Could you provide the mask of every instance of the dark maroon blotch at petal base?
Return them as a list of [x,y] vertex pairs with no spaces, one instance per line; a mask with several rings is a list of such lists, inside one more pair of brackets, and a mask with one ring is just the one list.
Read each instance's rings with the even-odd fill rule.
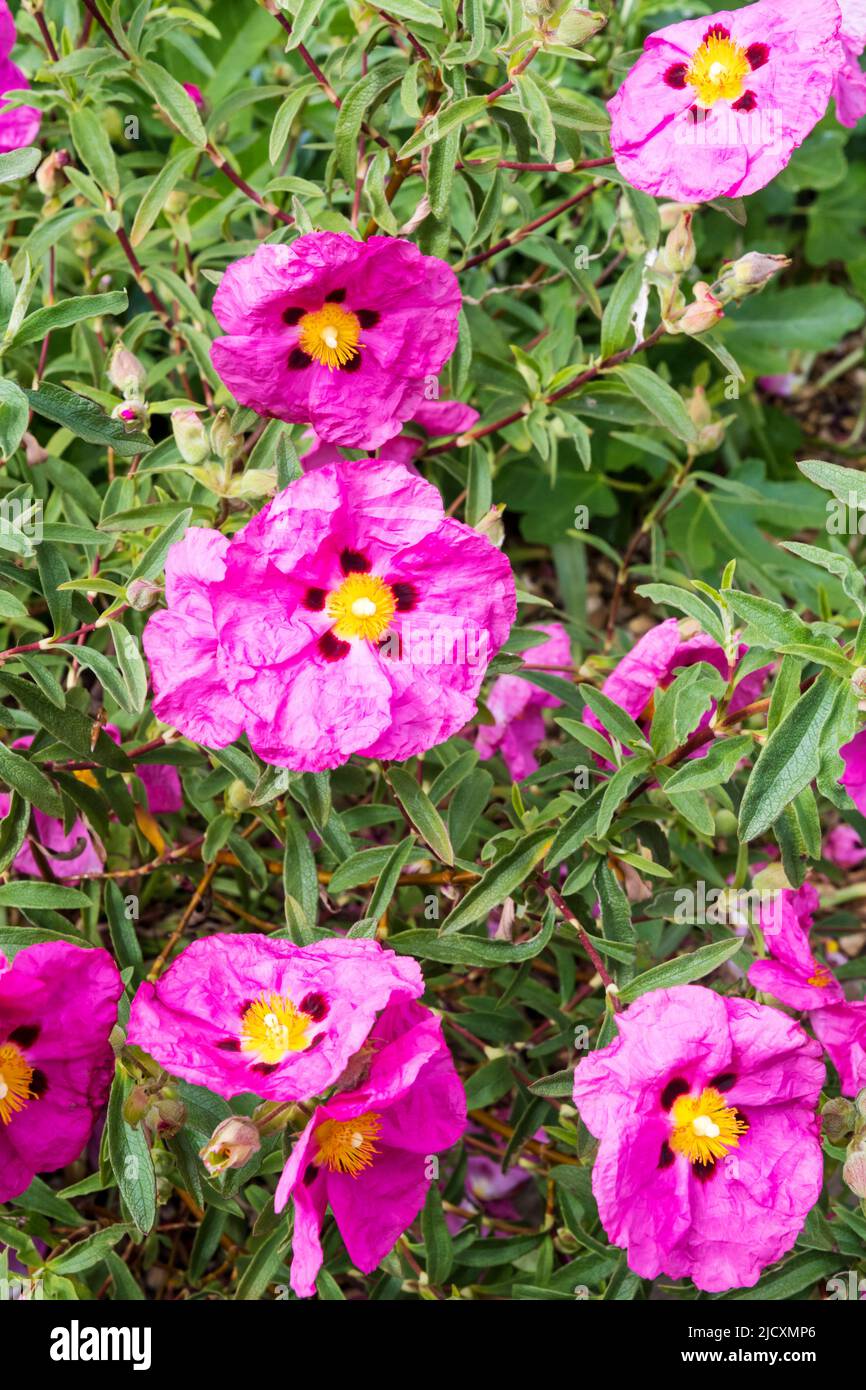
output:
[[325,297],[325,303],[341,303],[345,300],[347,292],[345,288],[340,289],[336,289],[328,293]]
[[686,77],[688,69],[687,64],[683,63],[678,63],[669,67],[664,75],[664,80],[667,85],[678,90],[684,89],[686,85]]
[[38,1038],[40,1033],[40,1027],[37,1025],[23,1025],[18,1027],[8,1035],[8,1041],[20,1047],[25,1048],[32,1046]]
[[705,1183],[711,1180],[716,1174],[721,1166],[717,1161],[709,1164],[695,1163],[691,1165],[693,1174],[699,1182]]
[[322,993],[314,992],[307,995],[302,1001],[300,1007],[301,1012],[305,1013],[315,1022],[319,1022],[325,1018],[329,1011],[329,1005]]
[[355,312],[362,329],[370,329],[374,328],[381,318],[377,311],[366,309],[362,309]]
[[350,644],[336,637],[333,632],[329,630],[320,637],[318,644],[318,648],[321,654],[327,661],[332,662],[342,659],[347,655],[350,649]]
[[303,307],[288,307],[282,314],[282,321],[288,326],[296,326],[307,311]]
[[666,1139],[662,1144],[657,1165],[659,1169],[665,1169],[671,1166],[675,1160],[675,1155],[668,1141]]
[[689,1083],[684,1079],[680,1077],[675,1077],[669,1081],[663,1090],[660,1099],[662,1107],[666,1111],[671,1109],[676,1100],[682,1095],[687,1093],[690,1089]]
[[363,364],[361,353],[357,353],[340,367],[341,372],[353,373],[359,370]]
[[302,370],[308,367],[312,364],[312,358],[304,352],[299,347],[295,347],[289,354],[287,360],[287,365],[290,370]]
[[710,1088],[723,1092],[730,1090],[737,1080],[737,1076],[735,1072],[725,1072],[718,1075],[711,1079],[708,1084]]
[[749,46],[746,51],[746,56],[752,69],[756,70],[762,67],[769,61],[770,51],[768,45],[761,43],[756,43]]
[[720,24],[714,24],[704,33],[703,42],[707,43],[710,39],[714,37],[721,40],[729,40],[731,36],[729,29]]
[[753,91],[746,91],[737,101],[732,104],[732,110],[742,113],[748,113],[754,110],[757,105],[757,99]]
[[362,553],[345,547],[340,554],[339,560],[342,573],[347,576],[352,573],[367,573],[370,569],[370,563]]
[[390,586],[396,600],[396,610],[401,613],[410,612],[418,605],[418,591],[412,583],[399,581]]
[[324,610],[327,596],[326,591],[322,588],[309,588],[306,593],[303,600],[303,605],[308,611],[319,612]]

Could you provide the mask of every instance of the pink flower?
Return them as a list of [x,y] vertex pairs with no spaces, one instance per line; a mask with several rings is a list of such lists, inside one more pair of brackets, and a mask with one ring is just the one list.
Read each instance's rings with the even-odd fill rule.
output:
[[[679,619],[670,618],[650,629],[620,661],[604,682],[602,691],[634,719],[647,725],[651,722],[652,702],[657,690],[668,687],[679,669],[703,662],[713,666],[723,677],[728,678],[728,662],[722,649],[712,638],[701,632],[684,640],[681,634]],[[737,683],[729,708],[732,712],[741,709],[757,698],[770,670],[766,667],[749,674]],[[602,722],[588,709],[584,715],[585,721],[600,732],[607,733]],[[709,710],[698,727],[704,727],[712,716]],[[749,648],[741,643],[739,655],[743,657]]]
[[[0,153],[5,153],[30,145],[36,139],[41,122],[41,113],[38,109],[27,106],[8,107],[0,111]],[[23,71],[9,57],[16,40],[16,32],[14,19],[5,0],[0,0],[0,108],[7,93],[28,89],[30,84]]]
[[866,849],[859,835],[853,827],[841,822],[829,832],[824,839],[822,852],[825,859],[843,869],[857,868],[866,858]]
[[[495,720],[494,725],[481,725],[475,742],[481,760],[490,759],[497,751],[501,752],[512,779],[518,781],[534,772],[539,767],[533,751],[543,740],[545,733],[542,709],[561,706],[561,700],[513,673],[497,677],[486,703]],[[568,680],[568,672],[561,670],[572,666],[571,642],[567,632],[560,623],[534,625],[537,631],[549,634],[547,641],[524,652],[523,661],[533,667],[561,668],[555,673]]]
[[486,538],[444,515],[439,491],[401,466],[382,461],[342,462],[308,473],[279,494],[231,541],[216,531],[195,528],[170,550],[166,566],[167,609],[152,616],[143,635],[155,690],[154,713],[189,737],[212,747],[224,747],[245,730],[255,751],[268,763],[315,772],[343,764],[353,754],[404,760],[456,734],[475,713],[475,701],[490,660],[507,636],[517,608],[509,562]]
[[844,61],[836,76],[833,94],[836,104],[838,120],[845,126],[853,127],[866,112],[866,76],[861,67],[859,59],[866,45],[866,0],[838,0],[842,16],[841,38],[844,55]]
[[[56,878],[69,879],[100,872],[103,867],[103,856],[93,835],[82,817],[75,818],[68,832],[64,829],[64,822],[33,807],[30,813],[38,842],[44,851],[47,864]],[[183,796],[177,769],[167,764],[138,765],[137,774],[144,787],[147,807],[151,814],[175,813],[183,808]],[[42,872],[30,843],[25,840],[12,865],[18,873],[42,878]],[[104,731],[118,744],[123,740],[121,734],[115,725],[107,724]],[[0,792],[0,819],[8,813],[10,799],[7,793]],[[28,748],[34,737],[28,734],[12,743],[12,748]],[[81,773],[82,780],[87,780],[88,773]]]
[[128,1039],[146,1050],[172,1074],[229,1098],[248,1091],[274,1101],[302,1100],[322,1092],[339,1080],[353,1056],[361,1049],[378,1014],[392,999],[420,996],[424,984],[417,961],[384,949],[373,940],[330,938],[301,948],[283,939],[252,933],[206,937],[189,945],[156,983],[143,982],[132,1005]]
[[866,729],[862,729],[846,744],[840,747],[839,751],[845,765],[845,770],[839,781],[847,792],[860,814],[866,814]]
[[312,1296],[323,1257],[319,1231],[329,1204],[353,1264],[365,1275],[375,1269],[422,1210],[429,1186],[432,1156],[455,1145],[466,1129],[466,1095],[441,1031],[441,1023],[431,1011],[411,1002],[390,1005],[372,1032],[369,1071],[355,1090],[337,1095],[320,1107],[296,1142],[276,1189],[275,1210],[281,1212],[291,1196],[295,1205],[291,1286],[299,1297]]
[[205,107],[205,99],[199,87],[193,83],[182,83],[183,88],[194,104],[199,110]]
[[818,893],[810,884],[804,884],[798,891],[787,889],[776,893],[771,907],[761,907],[759,921],[771,959],[756,960],[748,971],[749,982],[754,988],[769,994],[790,1007],[799,1010],[820,1009],[844,999],[841,986],[826,966],[817,962],[809,944],[809,931],[814,913],[819,905]]
[[746,195],[763,187],[786,166],[792,154],[824,114],[844,56],[840,39],[841,14],[836,0],[761,0],[737,10],[674,23],[648,36],[644,52],[610,103],[612,148],[619,171],[636,187],[654,195],[690,202]]
[[810,1020],[817,1037],[825,1049],[839,1075],[842,1094],[854,1097],[866,1084],[866,1001],[845,1001],[828,1008],[822,1009],[810,1015]]
[[[479,418],[479,412],[462,402],[447,400],[424,400],[416,409],[409,424],[418,424],[431,440],[460,434],[472,428]],[[339,462],[345,457],[338,446],[321,441],[314,431],[310,431],[304,440],[310,446],[300,460],[302,468],[308,472],[327,464]],[[424,446],[419,436],[404,431],[390,439],[385,446],[389,460],[411,467]]]
[[124,988],[116,967],[107,952],[60,941],[29,946],[19,951],[11,966],[0,953],[0,1203],[24,1193],[36,1173],[58,1169],[78,1158],[91,1133],[96,1116],[104,1104],[114,1069],[114,1055],[108,1038],[117,1018],[117,1002]]
[[825,1073],[818,1044],[794,1021],[778,1011],[747,1000],[726,998],[702,986],[683,986],[645,994],[616,1018],[619,1035],[609,1046],[578,1063],[573,1097],[588,1128],[600,1141],[592,1182],[603,1226],[611,1242],[627,1248],[629,1267],[642,1278],[690,1278],[701,1289],[711,1292],[755,1285],[764,1267],[790,1250],[821,1190],[823,1167],[816,1104]]
[[229,336],[215,340],[211,354],[218,373],[239,402],[261,413],[292,422],[309,422],[321,440],[350,447],[376,448],[398,432],[423,401],[426,383],[435,378],[456,347],[460,292],[454,271],[441,259],[424,256],[413,243],[399,238],[373,237],[364,243],[345,233],[320,232],[303,235],[289,245],[261,245],[253,255],[230,264],[217,291],[212,309]]

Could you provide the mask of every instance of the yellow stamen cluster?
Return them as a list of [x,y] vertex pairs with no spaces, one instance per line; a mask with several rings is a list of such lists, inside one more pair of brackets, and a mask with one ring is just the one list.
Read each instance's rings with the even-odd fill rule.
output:
[[683,1094],[674,1104],[671,1112],[674,1128],[669,1142],[672,1150],[685,1154],[692,1163],[711,1164],[725,1156],[729,1148],[737,1148],[740,1136],[747,1132],[748,1126],[735,1109],[727,1107],[724,1096],[714,1088],[707,1088],[697,1097]]
[[361,326],[355,314],[335,303],[328,303],[320,310],[305,314],[300,320],[298,326],[298,345],[304,353],[331,370],[344,366],[358,354]]
[[249,1006],[244,1014],[241,1027],[241,1052],[255,1055],[257,1060],[267,1065],[279,1064],[288,1054],[305,1050],[311,1044],[306,1032],[313,1021],[309,1015],[297,1009],[290,999],[276,994],[263,994]]
[[808,984],[819,988],[826,988],[832,983],[832,977],[829,971],[824,966],[818,966],[815,974],[808,978]]
[[396,610],[396,599],[391,587],[375,575],[355,572],[350,574],[338,588],[330,594],[327,600],[327,613],[333,624],[333,633],[340,639],[364,638],[376,642],[387,632]]
[[14,1114],[23,1110],[29,1101],[35,1097],[30,1088],[33,1075],[33,1070],[15,1044],[8,1043],[0,1047],[0,1120],[4,1125],[8,1124]]
[[719,98],[734,101],[742,96],[745,89],[745,81],[752,69],[745,48],[731,39],[711,34],[695,52],[686,73],[686,82],[695,89],[698,105],[709,109]]
[[369,1112],[346,1121],[325,1120],[316,1131],[319,1148],[314,1161],[318,1164],[326,1166],[330,1171],[347,1173],[355,1177],[371,1165],[379,1152],[374,1143],[380,1132],[381,1126],[380,1115]]

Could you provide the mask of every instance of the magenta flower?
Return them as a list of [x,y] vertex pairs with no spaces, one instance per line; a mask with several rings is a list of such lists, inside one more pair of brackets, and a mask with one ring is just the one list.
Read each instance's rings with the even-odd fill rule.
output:
[[853,127],[866,112],[866,76],[861,67],[859,59],[866,46],[866,0],[838,0],[842,16],[841,39],[844,55],[844,61],[836,76],[833,94],[836,104],[838,120],[845,126]]
[[619,171],[639,190],[685,202],[746,195],[763,187],[786,166],[793,152],[823,116],[844,58],[840,37],[841,14],[836,0],[762,0],[740,9],[674,23],[648,36],[641,56],[610,103],[612,148]]
[[312,1296],[323,1259],[320,1231],[329,1204],[353,1264],[365,1275],[374,1270],[421,1211],[436,1165],[434,1156],[455,1144],[466,1129],[466,1102],[463,1087],[442,1034],[440,1021],[430,1010],[413,1003],[395,1003],[385,1011],[371,1035],[369,1069],[356,1089],[337,1095],[318,1108],[294,1147],[276,1189],[275,1210],[281,1212],[291,1196],[295,1205],[291,1286],[299,1297]]
[[819,905],[819,897],[812,885],[805,884],[798,890],[782,890],[775,894],[771,905],[760,909],[759,922],[771,959],[757,959],[749,969],[748,978],[751,985],[796,1010],[816,1010],[841,1001],[844,997],[841,986],[827,967],[816,960],[809,942],[809,931],[814,913]]
[[[76,817],[67,833],[62,819],[53,817],[33,807],[31,814],[38,842],[45,852],[45,859],[55,877],[59,879],[69,879],[100,872],[103,868],[104,856],[94,835],[81,817]],[[183,795],[176,767],[166,764],[139,765],[136,770],[144,788],[147,808],[151,814],[169,814],[183,809]],[[42,877],[42,872],[30,843],[26,839],[13,862],[14,870],[23,875]],[[122,740],[122,735],[115,725],[105,724],[104,730],[118,745]],[[0,791],[0,818],[7,816],[10,798],[7,793]],[[14,741],[12,748],[28,748],[34,740],[31,734]],[[75,774],[85,781],[92,779],[92,774],[83,772]]]
[[239,403],[289,422],[309,422],[321,440],[350,447],[376,448],[398,432],[424,399],[425,389],[451,355],[457,340],[460,292],[454,271],[441,259],[422,255],[413,243],[399,238],[371,237],[366,243],[343,233],[319,232],[301,236],[288,246],[267,244],[228,267],[214,299],[213,312],[229,336],[216,340],[211,351],[215,368]]
[[839,1076],[842,1094],[853,1097],[857,1095],[862,1088],[866,1087],[866,1001],[846,1001],[820,1010],[810,1015],[810,1020],[817,1037],[825,1049]]
[[[471,429],[480,417],[478,411],[462,402],[449,400],[423,400],[415,411],[409,424],[419,425],[431,440],[460,434]],[[299,460],[306,473],[330,463],[337,463],[344,458],[342,451],[335,445],[320,440],[314,431],[310,431],[304,441],[309,447]],[[385,446],[389,460],[411,467],[424,446],[423,440],[415,434],[404,432],[390,439]]]
[[860,814],[866,814],[866,729],[862,729],[846,744],[840,747],[839,751],[845,765],[845,770],[839,781],[847,792]]
[[149,1052],[168,1072],[229,1098],[248,1091],[274,1101],[299,1101],[321,1093],[339,1080],[353,1056],[363,1047],[378,1014],[393,1000],[420,996],[424,986],[418,962],[385,949],[373,940],[330,938],[301,948],[285,940],[252,933],[206,937],[189,945],[156,983],[142,983],[131,1008],[128,1040]]
[[[545,730],[542,709],[561,706],[562,701],[513,673],[497,677],[486,703],[496,723],[479,727],[475,745],[481,759],[486,761],[500,751],[514,782],[527,777],[539,767],[533,750],[544,740]],[[570,637],[563,626],[556,622],[549,624],[535,624],[536,630],[550,634],[547,641],[522,653],[524,662],[534,667],[552,668],[565,680],[572,662]]]
[[144,632],[144,647],[151,666],[157,716],[206,746],[224,747],[245,731],[256,753],[268,763],[314,772],[342,765],[353,754],[403,760],[449,738],[471,720],[486,667],[507,636],[516,611],[514,583],[507,559],[486,538],[444,515],[439,491],[401,466],[381,461],[343,462],[309,472],[278,495],[231,541],[216,531],[193,529],[169,553],[166,568],[167,609],[152,616]]
[[[666,688],[673,680],[678,670],[702,662],[712,665],[726,680],[729,674],[727,660],[722,649],[712,638],[701,632],[683,639],[679,620],[670,618],[650,629],[620,661],[604,682],[601,691],[634,718],[649,727],[652,715],[652,702],[657,690]],[[740,710],[757,698],[770,670],[766,667],[748,674],[737,683],[729,707],[731,711]],[[607,733],[602,722],[588,709],[584,716],[585,721],[600,732]],[[697,727],[704,727],[713,715],[710,709]],[[748,648],[741,643],[739,654],[741,660]]]
[[627,1248],[629,1267],[642,1278],[688,1278],[709,1293],[756,1284],[764,1267],[790,1250],[821,1190],[823,1167],[816,1104],[825,1073],[818,1045],[797,1023],[779,1011],[746,1000],[724,997],[702,986],[682,986],[645,994],[616,1018],[619,1036],[608,1046],[577,1064],[574,1097],[585,1124],[600,1141],[592,1182],[602,1223],[612,1243]]
[[866,848],[855,828],[841,822],[824,837],[822,852],[825,859],[841,868],[847,869],[858,867],[866,858]]
[[[41,121],[41,113],[38,109],[27,106],[8,106],[0,111],[0,153],[6,153],[32,144],[38,133]],[[0,107],[2,107],[7,93],[28,89],[30,84],[25,74],[11,59],[10,55],[16,40],[15,21],[5,0],[0,0]]]
[[117,1018],[117,1002],[124,989],[117,968],[107,952],[60,941],[29,946],[19,951],[11,966],[0,953],[0,1203],[24,1193],[37,1173],[59,1169],[77,1158],[88,1140],[97,1115],[104,1104],[114,1071],[114,1055],[108,1038]]
[[182,84],[184,90],[190,98],[196,107],[200,110],[205,106],[205,100],[200,88],[195,84],[190,82]]

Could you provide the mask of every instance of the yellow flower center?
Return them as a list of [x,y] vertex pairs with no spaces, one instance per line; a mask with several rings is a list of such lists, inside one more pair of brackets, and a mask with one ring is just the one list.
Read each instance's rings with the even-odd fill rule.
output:
[[339,639],[362,638],[377,642],[387,631],[396,610],[396,598],[392,589],[382,579],[367,573],[352,572],[344,581],[327,599],[327,613],[333,624],[333,632]]
[[0,1122],[7,1125],[15,1113],[24,1109],[29,1101],[36,1098],[30,1087],[33,1075],[33,1071],[15,1044],[8,1043],[0,1047]]
[[356,315],[335,303],[328,303],[320,310],[305,314],[299,321],[298,345],[308,356],[331,369],[343,367],[357,355],[361,330],[361,325]]
[[826,988],[832,983],[832,977],[829,971],[823,966],[819,966],[815,974],[808,978],[807,984],[821,988]]
[[301,1011],[287,997],[264,993],[249,1006],[243,1017],[241,1029],[241,1052],[255,1054],[258,1061],[267,1065],[279,1064],[288,1054],[305,1050],[311,1044],[306,1032],[313,1020],[309,1015]]
[[379,1114],[368,1112],[347,1121],[325,1120],[316,1131],[319,1147],[315,1160],[316,1164],[327,1166],[331,1171],[348,1173],[355,1177],[366,1168],[370,1167],[379,1151],[373,1142],[379,1134],[381,1127]]
[[695,89],[698,106],[709,108],[719,99],[736,100],[744,94],[745,80],[752,70],[745,48],[731,39],[711,34],[695,52],[686,73],[686,82]]
[[684,1095],[675,1101],[671,1112],[674,1128],[670,1140],[670,1149],[686,1155],[691,1163],[711,1164],[725,1156],[729,1148],[738,1147],[740,1136],[748,1131],[748,1126],[735,1109],[727,1107],[723,1095],[714,1088],[705,1088],[699,1097]]

